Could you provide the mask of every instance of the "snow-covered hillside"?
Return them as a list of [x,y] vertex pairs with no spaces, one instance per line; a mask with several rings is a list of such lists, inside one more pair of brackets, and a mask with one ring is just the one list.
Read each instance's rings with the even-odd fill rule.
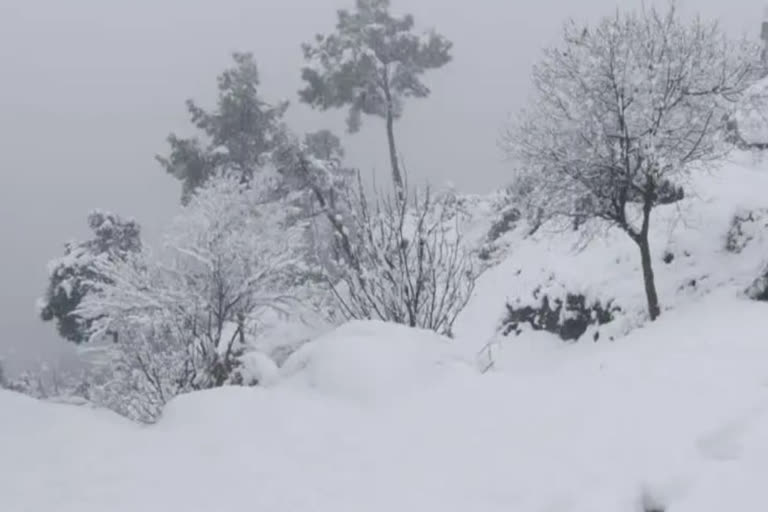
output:
[[[721,166],[695,173],[685,185],[686,196],[684,200],[654,210],[651,227],[651,246],[654,270],[662,308],[670,312],[693,299],[725,287],[731,288],[734,296],[739,295],[753,282],[768,261],[768,165],[758,153],[736,153]],[[473,299],[460,317],[455,329],[458,337],[483,345],[496,336],[507,303],[517,306],[540,304],[542,295],[563,299],[566,293],[582,294],[590,301],[613,304],[621,308],[616,320],[606,327],[607,337],[621,336],[646,322],[646,302],[638,247],[620,230],[592,224],[577,230],[543,227],[532,236],[528,225],[520,225],[495,242],[504,256],[501,263],[487,271],[479,282]],[[476,226],[489,226],[488,220],[477,215]],[[480,230],[475,226],[471,226],[472,233]]]
[[[579,234],[539,232],[530,238],[523,226],[505,235],[506,257],[480,279],[474,298],[457,323],[455,341],[430,333],[382,323],[352,323],[309,343],[292,355],[266,387],[220,389],[182,396],[171,402],[157,426],[137,426],[102,410],[40,402],[0,390],[0,510],[12,512],[170,511],[252,510],[279,511],[388,511],[677,512],[765,511],[768,506],[764,483],[768,470],[768,342],[763,334],[768,304],[749,300],[743,292],[758,275],[768,253],[768,216],[761,221],[760,208],[768,208],[768,167],[743,155],[719,169],[694,177],[685,201],[660,209],[654,218],[654,262],[664,313],[658,322],[646,323],[637,250],[622,233],[607,233],[579,251]],[[507,302],[532,302],[536,287],[553,294],[571,291],[618,303],[622,309],[608,336],[567,345],[548,333],[523,331],[519,337],[499,338],[497,331]],[[492,339],[494,370],[482,374],[478,352]],[[748,219],[726,249],[735,214]]]

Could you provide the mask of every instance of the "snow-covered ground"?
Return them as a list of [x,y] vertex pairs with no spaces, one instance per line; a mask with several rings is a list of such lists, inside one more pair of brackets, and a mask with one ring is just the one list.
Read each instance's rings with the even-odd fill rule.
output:
[[[767,206],[768,171],[744,158],[694,180],[696,197],[658,212],[653,244],[661,299],[666,309],[658,323],[643,323],[642,286],[635,248],[617,232],[579,252],[571,250],[577,239],[570,233],[526,238],[514,233],[510,256],[481,279],[475,297],[456,325],[457,340],[451,341],[430,333],[379,323],[352,323],[304,345],[263,388],[227,388],[183,396],[171,402],[157,426],[139,426],[100,410],[39,402],[0,390],[0,512],[185,511],[429,511],[604,512],[665,510],[669,512],[768,511],[768,341],[764,332],[768,304],[750,301],[741,293],[759,271],[768,248],[768,238],[754,225],[751,239],[739,253],[725,251],[725,237],[735,213]],[[494,336],[506,300],[524,300],[545,276],[551,290],[568,289],[614,299],[627,311],[615,340],[564,344],[548,334],[528,332],[494,346],[495,369],[484,374],[478,371],[477,352]],[[668,265],[660,261],[665,250],[676,256]]]
[[271,388],[228,388],[181,397],[171,404],[159,425],[139,428],[109,414],[76,407],[43,403],[5,392],[0,393],[0,450],[4,460],[0,489],[0,508],[5,511],[166,511],[170,510],[369,511],[635,511],[644,498],[659,501],[674,512],[764,511],[768,505],[764,482],[768,467],[768,349],[762,329],[768,306],[733,298],[729,293],[715,293],[614,344],[560,345],[545,339],[526,339],[507,347],[504,370],[481,376],[470,362],[461,362],[450,343],[433,335],[390,326],[358,324],[325,341],[295,361],[289,378]]

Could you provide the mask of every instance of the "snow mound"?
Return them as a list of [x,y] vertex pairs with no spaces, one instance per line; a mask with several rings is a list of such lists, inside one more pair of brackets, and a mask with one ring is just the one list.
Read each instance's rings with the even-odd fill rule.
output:
[[242,379],[243,384],[248,385],[257,384],[263,386],[269,386],[275,384],[279,378],[279,369],[273,359],[262,353],[253,351],[246,353],[239,358],[242,367],[238,370]]
[[400,325],[375,321],[354,321],[342,326],[334,331],[303,346],[286,361],[283,367],[283,377],[293,385],[307,386],[323,394],[364,401],[373,401],[390,399],[435,385],[448,374],[457,371],[473,371],[471,365],[463,357],[455,343],[430,331],[413,329]]
[[[180,395],[172,399],[165,407],[159,422],[154,428],[160,431],[169,432],[183,430],[194,435],[220,437],[222,431],[228,431],[233,434],[238,430],[237,426],[243,418],[243,411],[259,411],[259,415],[268,415],[270,410],[267,404],[271,401],[266,388],[256,387],[228,386],[220,388],[206,390]],[[249,429],[256,428],[252,425],[248,425]]]

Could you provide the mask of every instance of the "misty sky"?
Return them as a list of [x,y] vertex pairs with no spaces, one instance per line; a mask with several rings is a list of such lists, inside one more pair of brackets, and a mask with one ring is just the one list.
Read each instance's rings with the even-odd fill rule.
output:
[[[47,260],[61,254],[64,241],[86,236],[85,217],[90,208],[101,208],[137,218],[144,228],[145,238],[152,245],[178,206],[179,184],[160,169],[152,156],[165,150],[164,138],[171,131],[189,134],[183,101],[190,96],[206,107],[215,100],[215,76],[229,64],[230,51],[253,51],[261,70],[263,94],[267,100],[291,99],[288,122],[297,133],[328,127],[342,133],[344,114],[312,112],[296,102],[302,62],[300,43],[333,28],[336,8],[352,5],[352,0],[0,0],[0,355],[12,361],[26,362],[68,350],[67,344],[57,338],[51,325],[43,325],[36,316],[33,303],[45,288]],[[455,42],[454,63],[427,78],[434,92],[430,99],[410,103],[397,129],[398,144],[412,179],[441,185],[450,180],[461,191],[485,192],[505,183],[509,171],[495,143],[508,117],[523,105],[528,94],[529,72],[542,46],[555,41],[564,18],[593,20],[620,7],[638,7],[641,0],[392,0],[395,12],[412,11],[421,27],[436,28]],[[679,3],[685,12],[700,11],[706,19],[717,18],[730,33],[758,36],[764,0],[686,0]],[[383,122],[368,120],[362,133],[345,139],[349,162],[365,173],[385,172],[387,161]]]

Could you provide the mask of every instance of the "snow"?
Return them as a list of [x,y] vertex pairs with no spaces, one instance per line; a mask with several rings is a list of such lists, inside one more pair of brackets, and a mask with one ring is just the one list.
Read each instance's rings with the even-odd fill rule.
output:
[[[768,167],[741,155],[719,168],[693,177],[688,200],[655,213],[652,245],[664,315],[655,323],[646,322],[637,251],[621,233],[610,232],[578,251],[581,240],[575,233],[539,233],[529,238],[522,227],[504,235],[512,251],[480,279],[473,299],[457,321],[454,341],[432,333],[378,322],[353,322],[303,344],[278,368],[257,352],[249,354],[246,369],[269,385],[255,388],[231,387],[179,396],[170,403],[156,426],[138,426],[104,411],[82,406],[45,403],[0,390],[0,454],[7,463],[0,466],[0,510],[13,512],[170,511],[253,510],[280,511],[401,511],[640,512],[654,503],[670,512],[765,511],[768,507],[765,480],[768,469],[768,351],[764,328],[768,304],[748,300],[743,293],[765,263],[768,245],[758,228],[739,253],[727,251],[725,238],[735,214],[767,207]],[[553,294],[574,290],[618,302],[625,311],[612,342],[564,344],[545,333],[524,332],[520,337],[500,339],[496,332],[506,300],[530,300],[531,290],[540,284]],[[494,368],[484,374],[479,351],[492,339]],[[676,255],[668,266],[659,261],[666,250]],[[476,218],[470,230],[474,237],[484,220]],[[682,286],[695,277],[698,286]]]
[[11,462],[0,477],[0,506],[8,511],[263,510],[550,511],[630,512],[644,498],[658,500],[675,512],[759,511],[768,505],[763,489],[768,465],[768,346],[755,326],[763,324],[767,305],[735,298],[725,290],[697,299],[654,325],[633,332],[620,343],[571,345],[522,343],[510,345],[503,356],[510,364],[483,376],[457,356],[455,343],[429,333],[375,323],[354,323],[305,346],[286,363],[282,382],[267,388],[227,388],[182,396],[170,403],[159,425],[142,428],[98,410],[39,402],[1,391],[0,452]]
[[274,384],[279,378],[279,369],[273,359],[263,353],[254,351],[249,351],[239,358],[242,366],[240,372],[245,384],[255,382],[263,386],[268,386]]
[[474,371],[472,359],[463,357],[455,343],[430,331],[416,330],[403,326],[374,321],[362,322],[349,322],[331,333],[303,346],[288,359],[283,367],[284,376],[289,382],[313,389],[322,395],[357,400],[363,403],[397,400],[412,393],[434,386],[447,376],[462,371]]

